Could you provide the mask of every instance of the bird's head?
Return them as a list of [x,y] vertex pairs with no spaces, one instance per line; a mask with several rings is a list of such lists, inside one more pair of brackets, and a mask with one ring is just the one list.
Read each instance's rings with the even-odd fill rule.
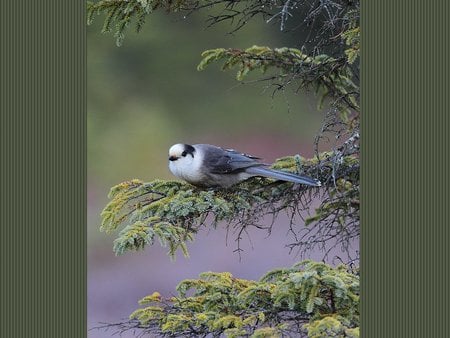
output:
[[170,162],[182,162],[186,164],[191,163],[194,157],[195,149],[193,146],[186,144],[174,144],[169,150],[169,158],[168,158]]

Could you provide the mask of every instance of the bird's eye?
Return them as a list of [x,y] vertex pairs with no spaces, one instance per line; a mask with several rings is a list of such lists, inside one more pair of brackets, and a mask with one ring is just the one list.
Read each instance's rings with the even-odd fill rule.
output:
[[187,153],[186,151],[183,151],[181,155],[184,157],[186,157]]

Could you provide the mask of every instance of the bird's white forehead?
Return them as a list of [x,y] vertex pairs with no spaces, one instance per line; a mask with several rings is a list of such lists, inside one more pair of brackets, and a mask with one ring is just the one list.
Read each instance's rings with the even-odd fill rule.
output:
[[181,155],[182,152],[185,151],[185,145],[183,144],[174,144],[169,150],[169,155],[177,156]]

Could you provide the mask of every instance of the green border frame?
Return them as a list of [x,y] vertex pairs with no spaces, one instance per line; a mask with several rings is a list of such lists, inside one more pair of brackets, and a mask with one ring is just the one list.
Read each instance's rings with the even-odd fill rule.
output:
[[81,337],[86,336],[86,112],[86,70],[85,1],[40,1],[4,0],[0,2],[1,65],[0,72],[1,86],[0,113],[1,161],[1,245],[1,314],[0,337]]
[[361,307],[362,311],[361,337],[449,337],[449,296],[449,209],[449,116],[449,37],[449,1],[362,1],[362,108],[362,209],[361,259],[362,289]]
[[[449,331],[449,244],[449,117],[449,8],[448,1],[382,1],[362,2],[362,112],[362,238],[362,337],[446,337]],[[1,208],[0,212],[1,306],[0,337],[84,337],[86,333],[86,93],[85,1],[42,1],[3,0],[0,4],[1,65],[0,72]]]

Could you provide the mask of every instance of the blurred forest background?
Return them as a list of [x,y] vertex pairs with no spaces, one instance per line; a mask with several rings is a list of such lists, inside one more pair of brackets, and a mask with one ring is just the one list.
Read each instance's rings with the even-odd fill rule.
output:
[[[286,155],[300,154],[306,157],[314,156],[313,141],[323,119],[323,113],[318,111],[314,94],[296,93],[292,90],[279,91],[272,95],[275,88],[266,88],[264,83],[240,84],[235,80],[235,72],[221,72],[218,64],[200,72],[196,69],[202,50],[220,47],[247,48],[255,44],[272,47],[290,46],[300,48],[306,38],[297,30],[293,32],[281,32],[278,24],[267,23],[257,18],[234,34],[228,34],[233,28],[229,24],[217,25],[205,30],[206,11],[184,18],[157,12],[152,14],[139,34],[129,31],[122,47],[116,47],[114,36],[100,34],[102,20],[96,20],[88,29],[88,244],[88,329],[102,322],[116,322],[128,316],[137,306],[137,301],[156,290],[169,297],[173,293],[176,285],[183,279],[196,277],[202,271],[228,271],[240,278],[257,279],[270,269],[283,266],[290,266],[301,258],[283,246],[292,241],[286,227],[286,219],[279,218],[270,237],[263,231],[252,231],[250,240],[244,240],[244,251],[241,256],[234,252],[237,246],[231,233],[226,241],[226,229],[203,231],[189,247],[190,259],[178,255],[176,262],[171,262],[164,249],[157,244],[142,252],[116,257],[111,249],[115,237],[99,232],[101,211],[108,201],[107,195],[111,187],[123,181],[136,178],[148,181],[159,178],[173,179],[167,167],[167,150],[174,143],[209,143],[232,148],[261,157],[268,163]],[[88,337],[110,337],[113,332],[91,330]],[[322,254],[315,252],[310,257],[320,259]]]

